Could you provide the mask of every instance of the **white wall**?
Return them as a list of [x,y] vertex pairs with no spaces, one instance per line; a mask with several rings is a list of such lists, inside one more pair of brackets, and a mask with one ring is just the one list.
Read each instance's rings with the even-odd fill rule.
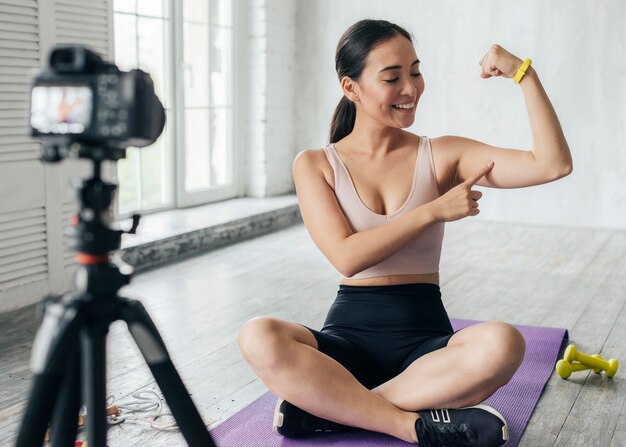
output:
[[241,78],[244,82],[242,86],[249,101],[244,100],[242,104],[250,104],[245,124],[241,130],[246,132],[247,139],[245,157],[247,175],[245,192],[247,196],[258,197],[286,194],[294,191],[292,175],[292,166],[296,144],[295,137],[295,120],[293,114],[295,108],[294,87],[296,83],[295,71],[296,37],[296,2],[289,0],[241,0],[248,5],[248,35],[247,46],[244,50],[248,56],[241,67]]
[[[554,183],[524,189],[502,190],[483,188],[480,219],[582,227],[626,228],[626,74],[626,2],[619,0],[592,2],[581,0],[528,0],[523,2],[430,0],[426,1],[406,0],[298,0],[296,13],[295,78],[292,84],[295,143],[291,158],[304,148],[320,148],[328,143],[328,132],[333,111],[342,94],[334,68],[335,48],[342,34],[352,23],[364,18],[386,19],[405,27],[415,36],[415,44],[426,86],[417,111],[415,123],[409,130],[417,134],[432,137],[448,134],[460,135],[498,146],[532,150],[532,136],[521,88],[508,78],[481,79],[478,62],[494,42],[523,59],[529,56],[558,115],[573,155],[574,173]],[[280,122],[285,145],[292,139],[292,128],[270,110],[269,122]],[[276,32],[267,44],[272,47],[272,41],[286,49],[291,45],[288,35]],[[285,90],[268,84],[268,95],[291,95],[287,81]],[[277,71],[282,75],[289,62],[285,60],[268,72]],[[268,147],[268,151],[284,156],[282,147]],[[288,5],[291,0],[271,0]]]

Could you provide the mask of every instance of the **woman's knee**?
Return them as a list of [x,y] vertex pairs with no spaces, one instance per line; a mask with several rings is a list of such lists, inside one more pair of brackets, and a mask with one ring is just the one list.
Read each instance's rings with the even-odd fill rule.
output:
[[516,328],[508,323],[500,322],[494,322],[492,329],[493,332],[492,337],[493,347],[506,364],[514,364],[516,368],[517,368],[523,359],[525,352],[525,339],[521,332]]
[[468,366],[474,369],[477,377],[482,377],[484,382],[491,383],[501,386],[507,383],[519,367],[523,359],[525,351],[525,341],[523,335],[513,326],[507,323],[499,322],[487,322],[476,326],[458,338],[457,343],[461,343],[466,347]]
[[[255,317],[245,323],[239,331],[238,340],[240,350],[244,358],[252,365],[256,367],[267,367],[272,368],[277,366],[286,360],[289,349],[296,343],[303,342],[310,342],[307,338],[307,334],[299,332],[309,332],[304,328],[282,320],[270,317]],[[311,338],[315,339],[312,334],[309,334]]]
[[525,340],[522,334],[512,325],[500,322],[490,322],[485,324],[474,346],[475,351],[473,374],[477,381],[477,387],[464,405],[475,405],[485,400],[501,387],[509,382],[519,367],[523,359],[525,351]]
[[256,355],[266,357],[272,352],[269,352],[275,344],[274,339],[279,336],[280,330],[280,324],[277,319],[270,317],[254,317],[246,322],[241,328],[238,335],[238,342],[240,350],[245,359],[251,361]]
[[490,322],[485,324],[484,332],[481,345],[482,354],[489,364],[493,379],[499,379],[504,384],[508,382],[520,366],[525,354],[525,340],[520,331],[510,324],[502,322]]

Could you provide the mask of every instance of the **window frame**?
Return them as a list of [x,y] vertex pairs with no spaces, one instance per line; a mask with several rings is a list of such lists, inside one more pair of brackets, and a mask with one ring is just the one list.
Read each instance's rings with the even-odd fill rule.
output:
[[[185,191],[185,123],[184,119],[185,111],[183,31],[183,17],[182,2],[172,1],[172,34],[174,63],[172,68],[175,72],[174,78],[174,106],[176,123],[182,123],[176,127],[176,136],[175,147],[176,157],[175,203],[177,208],[184,208],[228,199],[240,196],[242,180],[239,151],[240,144],[235,131],[235,118],[240,113],[238,90],[232,87],[237,84],[232,79],[230,85],[232,102],[228,133],[228,139],[231,152],[231,172],[232,184],[193,192]],[[230,73],[234,76],[239,54],[238,24],[240,1],[227,1],[231,8],[232,26],[230,65]]]
[[119,203],[116,203],[120,219],[125,219],[136,213],[145,215],[174,209],[191,207],[243,196],[244,180],[241,151],[243,137],[236,132],[236,117],[245,110],[240,106],[241,97],[238,89],[233,87],[237,85],[235,68],[239,65],[241,55],[240,46],[245,40],[240,38],[237,32],[243,26],[241,15],[244,11],[239,1],[229,1],[223,2],[230,6],[232,19],[231,52],[229,60],[232,79],[230,85],[231,90],[230,95],[231,99],[228,135],[231,160],[231,184],[192,192],[185,191],[185,105],[184,82],[183,13],[182,1],[169,0],[169,39],[164,50],[170,54],[170,66],[165,68],[165,72],[169,79],[165,81],[168,98],[163,99],[167,101],[170,111],[168,115],[168,126],[165,144],[167,148],[163,162],[166,166],[164,179],[165,184],[165,200],[162,206],[146,209],[141,208],[121,213],[119,209]]

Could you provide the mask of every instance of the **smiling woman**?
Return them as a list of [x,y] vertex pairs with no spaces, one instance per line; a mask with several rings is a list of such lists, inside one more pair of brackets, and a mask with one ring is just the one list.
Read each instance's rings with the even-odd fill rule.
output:
[[[323,432],[345,431],[357,427],[385,433],[422,446],[475,447],[501,446],[508,438],[508,424],[496,409],[479,404],[512,378],[524,358],[525,342],[520,332],[508,323],[493,321],[454,331],[444,307],[439,286],[439,265],[445,223],[479,214],[478,201],[483,193],[471,189],[477,184],[496,187],[522,187],[554,180],[571,172],[571,159],[563,136],[548,109],[534,69],[528,69],[521,82],[529,106],[543,121],[531,123],[537,142],[558,142],[540,145],[534,153],[498,148],[460,137],[427,138],[403,130],[414,123],[416,107],[426,88],[410,33],[403,28],[383,20],[361,20],[349,28],[340,39],[335,56],[336,69],[343,95],[332,119],[329,144],[322,149],[301,151],[294,160],[293,173],[303,221],[316,246],[344,277],[321,331],[270,317],[259,317],[246,322],[238,337],[243,356],[278,399],[273,426],[283,436],[294,437]],[[497,46],[481,59],[484,80],[493,76],[512,77],[522,61]]]
[[[365,33],[357,29],[352,33],[345,33],[337,48],[336,69],[342,88],[346,93],[337,107],[331,129],[331,142],[339,141],[354,130],[353,126],[341,127],[350,121],[352,116],[356,117],[356,103],[370,113],[362,113],[361,118],[371,117],[390,126],[397,127],[407,127],[412,123],[419,98],[424,90],[424,80],[419,70],[420,61],[415,53],[410,34],[401,27],[393,28],[396,35],[382,40],[377,33]],[[364,125],[369,128],[372,123],[368,120]]]

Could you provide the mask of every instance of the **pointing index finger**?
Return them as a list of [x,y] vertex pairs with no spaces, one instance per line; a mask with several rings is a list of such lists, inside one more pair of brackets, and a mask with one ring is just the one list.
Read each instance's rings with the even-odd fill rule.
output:
[[472,186],[476,184],[481,178],[490,172],[495,164],[492,160],[487,166],[481,169],[475,174],[474,175],[469,177],[465,182],[468,185]]

